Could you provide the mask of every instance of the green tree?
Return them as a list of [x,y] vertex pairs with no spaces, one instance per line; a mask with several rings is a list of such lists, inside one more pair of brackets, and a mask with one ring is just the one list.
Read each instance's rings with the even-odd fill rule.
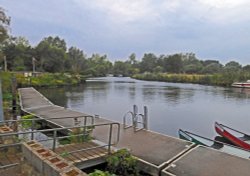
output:
[[8,38],[8,33],[10,22],[10,17],[7,16],[4,9],[1,6],[0,9],[0,43],[1,43],[6,39]]
[[131,65],[135,65],[139,62],[136,60],[136,55],[137,54],[133,53],[129,56],[129,62]]
[[86,68],[87,61],[86,60],[86,55],[84,55],[83,51],[75,47],[70,47],[67,54],[68,54],[66,66],[68,68],[74,73],[75,73],[79,74],[80,72],[85,70]]
[[129,75],[129,71],[130,67],[129,63],[124,62],[120,61],[116,61],[114,64],[113,69],[113,73],[115,76],[120,75],[127,76]]
[[100,56],[99,54],[93,54],[87,61],[87,65],[88,69],[86,70],[85,74],[89,74],[93,76],[104,76],[109,73],[112,73],[112,63],[107,59],[107,55]]
[[182,72],[183,68],[182,57],[180,54],[176,54],[168,56],[163,59],[163,63],[164,71],[172,73],[178,73]]
[[234,61],[229,61],[231,62],[226,63],[224,69],[224,71],[229,72],[235,72],[240,71],[242,67],[238,62]]
[[202,62],[196,58],[196,56],[192,53],[189,54],[189,53],[185,56],[187,57],[183,57],[183,69],[184,73],[190,73],[188,74],[196,73],[200,73],[203,68]]
[[154,54],[150,53],[146,54],[145,53],[140,64],[141,71],[144,72],[153,72],[153,71],[157,65],[157,58]]
[[201,72],[205,74],[211,74],[220,72],[222,68],[222,65],[218,63],[210,63],[210,64],[204,67]]
[[67,56],[66,53],[66,44],[64,40],[58,37],[52,38],[54,37],[48,37],[46,38],[45,38],[39,43],[35,49],[36,53],[36,57],[38,64],[38,69],[40,69],[40,71],[55,72],[62,72],[64,71],[64,67]]
[[215,60],[204,60],[206,61],[202,61],[203,66],[207,66],[213,63],[214,64],[220,64],[219,61]]
[[242,70],[246,72],[249,72],[250,74],[250,65],[247,65],[243,67]]
[[9,71],[10,70],[16,71],[25,70],[32,70],[32,60],[33,50],[30,45],[28,41],[28,40],[23,37],[9,37],[5,42],[5,44],[3,48],[3,52],[7,59],[7,63]]

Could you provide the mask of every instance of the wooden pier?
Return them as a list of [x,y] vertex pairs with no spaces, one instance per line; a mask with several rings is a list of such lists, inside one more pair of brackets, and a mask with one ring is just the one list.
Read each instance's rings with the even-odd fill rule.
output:
[[[138,158],[140,168],[144,171],[153,175],[158,175],[161,173],[167,175],[189,175],[187,173],[199,173],[197,175],[204,172],[206,176],[224,175],[220,173],[235,173],[235,166],[239,171],[237,175],[249,175],[250,171],[250,164],[249,160],[216,151],[215,150],[203,147],[195,147],[196,144],[144,129],[136,132],[135,132],[133,128],[122,129],[119,130],[120,135],[119,142],[113,147],[120,148],[126,148],[131,151],[132,154]],[[32,114],[49,122],[52,126],[65,127],[74,126],[75,122],[73,118],[58,119],[62,117],[73,117],[88,116],[88,114],[78,112],[55,105],[33,88],[23,88],[19,90],[22,111]],[[93,131],[93,137],[97,140],[107,144],[108,136],[112,135],[112,141],[116,141],[116,135],[118,132],[118,128],[114,128],[111,135],[107,126],[98,126]],[[114,121],[107,120],[106,118],[94,118],[94,124],[101,124],[114,123]],[[87,126],[92,124],[91,120],[87,120]],[[189,155],[189,160],[182,161]],[[188,172],[188,169],[194,169],[193,172]],[[209,163],[207,159],[208,154],[210,157]],[[74,160],[72,156],[70,156],[70,160]],[[77,146],[70,146],[70,148],[77,147]],[[194,156],[190,154],[195,153]],[[191,162],[193,158],[195,161]]]

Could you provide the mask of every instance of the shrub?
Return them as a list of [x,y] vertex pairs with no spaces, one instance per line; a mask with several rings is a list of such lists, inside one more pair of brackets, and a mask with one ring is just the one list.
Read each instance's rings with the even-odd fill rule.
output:
[[114,174],[110,174],[107,170],[106,172],[98,170],[95,170],[95,171],[87,175],[92,176],[117,176]]
[[127,149],[121,149],[107,158],[108,170],[112,173],[119,175],[127,176],[132,175],[138,175],[137,161],[130,153]]
[[[22,121],[22,123],[21,123],[23,128],[26,129],[33,127],[32,126],[32,121],[30,120],[26,121]],[[24,120],[28,119],[32,119],[35,117],[32,115],[25,115],[27,116],[22,116],[21,119]]]

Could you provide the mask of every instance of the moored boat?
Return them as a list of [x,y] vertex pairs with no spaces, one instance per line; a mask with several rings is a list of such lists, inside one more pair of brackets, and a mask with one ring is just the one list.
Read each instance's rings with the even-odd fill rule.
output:
[[234,146],[218,141],[206,138],[190,132],[186,131],[184,131],[180,129],[178,133],[179,133],[179,137],[182,139],[190,141],[200,145],[202,145],[216,149],[222,152],[224,152],[230,154],[235,155],[240,157],[249,159],[250,155],[250,151]]
[[250,80],[245,81],[247,82],[236,82],[232,84],[232,87],[243,88],[250,88]]
[[234,144],[238,146],[247,150],[250,150],[250,136],[244,133],[229,127],[219,123],[215,122],[215,129],[217,133],[227,139]]

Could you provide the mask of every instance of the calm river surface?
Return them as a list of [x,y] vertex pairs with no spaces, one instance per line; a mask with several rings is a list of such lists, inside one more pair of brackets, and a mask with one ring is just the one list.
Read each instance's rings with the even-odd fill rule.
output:
[[43,88],[38,90],[55,104],[90,114],[96,114],[106,118],[121,122],[125,113],[131,109],[134,104],[138,105],[139,113],[142,113],[144,105],[148,106],[149,112],[149,129],[169,135],[176,136],[179,128],[203,135],[211,138],[215,136],[214,127],[214,122],[216,121],[250,134],[250,89],[247,90],[198,85],[192,84],[185,84],[143,81],[136,80],[129,78],[123,78],[107,77],[105,78],[98,78],[87,80],[86,84],[75,87],[53,88],[47,89]]

